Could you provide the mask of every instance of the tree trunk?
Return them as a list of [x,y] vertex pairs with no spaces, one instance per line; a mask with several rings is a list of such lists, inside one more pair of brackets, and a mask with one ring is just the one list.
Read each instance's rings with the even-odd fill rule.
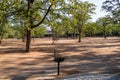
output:
[[22,32],[22,42],[25,42],[25,37],[26,37],[24,32],[23,34]]
[[72,38],[75,39],[75,32],[72,33]]
[[54,45],[57,37],[56,36],[55,32],[53,32],[52,37],[52,44]]
[[66,38],[69,38],[68,33],[68,31],[66,31]]
[[81,32],[79,32],[79,41],[77,42],[81,42]]
[[104,25],[104,38],[106,39],[107,38],[106,33],[106,27]]
[[0,36],[0,45],[2,42],[2,36]]
[[0,38],[0,43],[1,45],[2,41]]
[[22,42],[25,42],[25,37],[22,37]]
[[79,32],[79,36],[78,36],[79,38],[78,42],[81,42],[81,38],[82,32],[81,33],[82,30],[80,28]]
[[[48,7],[47,11],[44,16],[38,24],[34,25],[33,24],[33,20],[32,15],[34,14],[32,14],[34,10],[32,9],[31,8],[31,7],[34,2],[34,0],[27,0],[28,2],[27,16],[28,17],[30,21],[29,20],[30,24],[30,27],[28,28],[32,29],[39,26],[42,22],[43,24],[43,22],[48,14],[52,6],[52,4]],[[30,48],[31,40],[31,30],[27,29],[26,42],[26,52],[30,52]]]
[[26,52],[30,52],[30,48],[31,40],[31,30],[27,30],[27,34],[26,41]]

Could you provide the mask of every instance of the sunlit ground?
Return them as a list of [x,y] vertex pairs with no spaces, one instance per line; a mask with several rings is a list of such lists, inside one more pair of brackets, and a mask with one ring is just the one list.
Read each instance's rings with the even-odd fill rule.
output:
[[[81,43],[79,43],[78,44],[77,39],[61,39],[57,41],[55,45],[50,44],[52,43],[51,39],[38,39],[32,40],[31,48],[31,52],[29,53],[25,53],[24,51],[25,47],[25,43],[24,43],[20,40],[11,39],[7,40],[3,40],[3,42],[4,43],[0,44],[0,80],[8,79],[17,80],[32,80],[33,76],[37,80],[37,76],[39,78],[44,76],[53,77],[61,77],[73,74],[82,73],[101,73],[118,74],[119,76],[120,72],[120,39],[116,37],[110,37],[106,39],[102,38],[83,38]],[[56,76],[57,72],[56,67],[57,66],[55,62],[53,60],[53,49],[55,48],[57,53],[58,54],[67,58],[64,62],[61,63],[61,71],[60,76]]]

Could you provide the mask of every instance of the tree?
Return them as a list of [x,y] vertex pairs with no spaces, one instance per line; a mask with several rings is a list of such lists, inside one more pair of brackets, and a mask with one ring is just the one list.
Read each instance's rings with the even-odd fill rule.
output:
[[65,4],[67,3],[64,2],[65,0],[61,3],[62,2],[59,2],[54,5],[55,6],[51,8],[51,10],[48,15],[46,20],[45,25],[46,23],[48,27],[49,26],[51,28],[52,36],[52,41],[53,39],[52,43],[54,44],[55,41],[58,40],[59,36],[63,36],[65,33],[65,27],[66,23],[64,22],[67,17],[66,18],[67,13],[66,15]]
[[[114,25],[114,30],[113,28],[115,34],[117,32],[117,33],[119,37],[119,32],[116,31],[119,31],[120,29],[118,28],[120,28],[119,24],[120,26],[120,1],[118,0],[107,0],[103,2],[103,7],[102,5],[103,10],[107,10],[105,11],[112,13],[109,15],[111,15],[113,20],[115,21],[111,23],[115,24]],[[117,25],[117,26],[116,27],[116,25]]]
[[16,33],[15,38],[22,39],[22,42],[25,42],[26,34],[25,20],[23,16],[22,18],[21,15],[19,16],[14,16],[14,19],[11,20],[12,26],[13,30],[14,28],[14,33]]
[[113,14],[111,15],[115,18],[113,18],[115,21],[120,23],[120,1],[118,0],[108,0],[104,2],[103,1],[103,5],[102,8],[107,11]]
[[9,38],[13,38],[14,34],[14,32],[12,31],[14,31],[12,27],[8,24],[4,24],[6,25],[2,25],[2,27],[0,27],[0,44],[1,44],[3,39],[6,38],[6,39]]
[[107,33],[111,33],[111,29],[110,31],[111,27],[110,29],[110,24],[113,23],[113,19],[108,15],[107,15],[104,17],[99,18],[96,22],[102,27],[103,27],[103,35],[105,39],[107,37]]
[[77,32],[77,27],[74,25],[76,25],[74,21],[74,19],[73,21],[71,17],[67,17],[63,19],[62,22],[63,29],[64,33],[64,37],[65,35],[68,39],[68,37],[76,38],[77,36],[76,35],[78,31]]
[[7,32],[6,29],[7,26],[8,28],[8,21],[9,23],[8,16],[9,15],[7,11],[8,11],[8,6],[9,8],[8,2],[5,0],[1,0],[0,3],[0,45],[1,43],[3,38]]
[[47,32],[45,27],[37,27],[33,29],[32,32],[32,37],[35,38],[41,38],[45,36],[46,32]]
[[120,9],[120,1],[118,0],[107,0],[103,2],[102,8],[109,12],[116,11]]
[[95,9],[95,5],[91,3],[87,2],[82,2],[78,0],[77,0],[75,1],[74,2],[74,3],[71,7],[71,11],[70,12],[72,15],[72,17],[74,21],[76,24],[78,31],[79,35],[79,39],[78,42],[81,42],[82,30],[83,27],[87,21],[91,18],[91,14],[95,13],[93,12]]
[[113,17],[114,23],[119,23],[120,25],[120,1],[118,0],[107,0],[103,2],[103,7],[102,5],[103,10],[107,10],[105,11],[110,12],[112,17]]
[[120,25],[118,24],[114,24],[114,27],[112,33],[115,37],[116,36],[120,37]]
[[83,28],[83,34],[86,36],[92,37],[96,35],[98,31],[97,32],[98,28],[98,24],[94,22],[88,22],[88,24],[87,22]]
[[120,22],[120,13],[119,15],[120,11],[120,1],[118,0],[107,0],[103,2],[103,4],[102,8],[108,12],[113,13],[111,14],[115,17],[113,18],[118,18],[116,20]]
[[10,13],[14,13],[14,16],[20,17],[20,19],[24,18],[25,25],[26,29],[26,52],[30,52],[31,37],[31,33],[32,29],[37,27],[42,24],[46,17],[50,11],[51,7],[53,7],[56,3],[60,3],[64,0],[55,0],[57,1],[51,0],[43,0],[45,1],[41,0],[19,0],[15,1],[12,2],[15,2],[14,5],[10,5],[13,7],[9,8],[13,11]]
[[27,11],[28,25],[27,28],[28,26],[27,31],[26,44],[26,52],[30,52],[31,36],[31,30],[36,27],[40,25],[44,20],[49,12],[52,5],[53,4],[50,4],[47,10],[47,11],[44,16],[41,20],[40,22],[35,25],[34,24],[33,19],[33,15],[34,11],[33,7],[34,3],[33,5],[34,1],[32,0],[28,0],[27,2],[28,6]]

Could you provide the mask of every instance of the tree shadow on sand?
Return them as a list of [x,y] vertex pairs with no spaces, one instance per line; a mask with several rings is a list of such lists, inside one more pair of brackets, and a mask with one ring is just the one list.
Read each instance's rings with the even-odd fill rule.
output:
[[[61,75],[64,74],[63,76],[65,76],[73,74],[82,73],[106,73],[111,74],[120,75],[120,54],[119,48],[117,52],[117,50],[111,51],[115,53],[113,54],[106,54],[100,55],[93,51],[89,51],[89,47],[91,49],[96,48],[94,49],[102,48],[106,48],[119,47],[119,44],[113,44],[115,42],[111,42],[113,43],[108,45],[104,45],[103,43],[98,43],[101,45],[94,45],[86,43],[85,45],[81,43],[75,45],[70,43],[70,44],[68,43],[63,45],[62,43],[55,45],[57,50],[57,53],[62,55],[66,57],[67,58],[61,65]],[[37,57],[29,56],[29,53],[27,57],[21,56],[23,57],[19,56],[13,58],[15,59],[9,58],[5,60],[1,61],[0,62],[2,65],[3,63],[0,74],[1,73],[2,73],[10,75],[12,78],[12,80],[25,80],[29,78],[32,75],[40,74],[41,75],[45,73],[50,71],[51,72],[56,72],[56,63],[54,63],[53,59],[54,45],[52,46],[53,45],[46,43],[48,44],[44,44],[40,43],[42,44],[36,44],[32,46],[34,46],[31,50],[34,52],[40,52],[43,54],[45,53],[45,55],[39,55],[35,56]],[[6,54],[20,53],[24,53],[24,50],[21,48],[7,48],[9,49],[5,52],[3,51]],[[15,74],[9,74],[6,72],[11,72]],[[14,65],[14,67],[11,67],[11,65]],[[72,53],[72,55],[68,54],[71,53]],[[2,50],[3,49],[0,49],[1,52]],[[2,53],[2,52],[0,53],[1,55]],[[6,66],[7,63],[7,68]],[[22,75],[25,74],[27,75]],[[106,53],[105,51],[104,53]],[[18,73],[15,73],[16,72]]]
[[26,80],[28,77],[29,76],[15,76],[10,80]]
[[[68,57],[61,65],[61,75],[65,76],[73,74],[82,73],[95,73],[108,74],[112,74],[119,75],[120,77],[120,66],[119,68],[120,61],[117,60],[120,55],[119,53],[114,54],[110,55],[96,55],[96,54],[92,52],[87,52],[89,53],[84,53],[84,55],[80,56],[76,55]],[[46,63],[43,68],[36,68],[32,67],[25,69],[19,69],[22,71],[29,71],[26,74],[28,75],[20,75],[22,74],[11,76],[13,77],[12,80],[27,80],[25,79],[30,78],[31,75],[35,75],[37,74],[42,75],[48,71],[50,70],[51,72],[55,72],[56,74],[56,66],[54,65],[48,66],[53,63],[55,63],[51,60],[52,61],[45,61]],[[48,59],[52,58],[48,56],[47,57],[39,58],[35,58],[35,61],[27,63],[20,63],[17,65],[22,66],[32,66],[37,65],[35,66],[39,65],[37,66],[41,65],[39,63],[47,58]],[[11,68],[7,69],[4,69],[8,71],[12,69],[14,69],[12,70],[16,69],[14,68],[9,69]]]

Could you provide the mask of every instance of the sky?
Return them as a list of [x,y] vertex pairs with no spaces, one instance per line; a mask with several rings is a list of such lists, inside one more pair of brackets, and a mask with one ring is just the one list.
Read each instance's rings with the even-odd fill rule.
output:
[[98,18],[103,17],[107,14],[106,12],[101,9],[102,3],[103,2],[106,0],[80,0],[83,1],[90,1],[88,2],[93,3],[97,6],[96,7],[95,13],[97,13],[92,15],[92,20],[93,22],[97,20]]

